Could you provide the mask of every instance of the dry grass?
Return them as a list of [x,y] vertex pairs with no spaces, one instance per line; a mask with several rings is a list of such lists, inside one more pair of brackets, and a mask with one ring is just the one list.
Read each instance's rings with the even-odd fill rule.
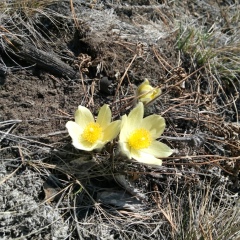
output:
[[[240,204],[238,194],[230,191],[239,188],[240,149],[239,138],[239,124],[233,125],[239,121],[240,55],[239,29],[238,25],[240,14],[239,4],[235,3],[225,7],[219,6],[217,13],[220,20],[208,26],[204,26],[205,21],[186,12],[179,1],[163,1],[168,5],[183,12],[173,20],[173,14],[167,19],[167,14],[161,15],[163,24],[169,28],[174,27],[174,32],[166,31],[164,36],[176,37],[175,41],[176,53],[179,57],[178,62],[175,66],[160,52],[160,48],[148,47],[145,54],[140,56],[138,44],[127,44],[121,39],[113,43],[128,50],[129,58],[124,72],[119,79],[115,96],[110,103],[115,112],[115,119],[119,116],[119,111],[133,105],[133,95],[123,84],[127,76],[129,84],[134,84],[129,77],[129,71],[137,59],[142,57],[146,62],[150,54],[166,72],[164,80],[159,85],[164,91],[154,111],[166,118],[168,126],[165,132],[165,141],[179,152],[165,160],[162,168],[158,169],[150,168],[129,162],[115,156],[116,150],[111,144],[101,153],[82,154],[66,146],[64,132],[50,133],[43,137],[49,139],[57,134],[63,137],[57,142],[49,144],[40,141],[38,136],[21,136],[10,133],[22,121],[0,121],[0,144],[6,140],[12,143],[8,147],[1,147],[0,152],[4,156],[12,152],[18,156],[10,160],[20,165],[0,180],[0,185],[4,184],[24,167],[28,168],[42,180],[41,184],[49,181],[57,187],[44,187],[45,198],[37,204],[36,208],[53,206],[60,214],[44,228],[26,234],[26,237],[44,235],[49,227],[57,228],[54,224],[60,220],[67,229],[63,239],[198,239],[231,239],[236,240],[240,238]],[[6,1],[0,4],[3,13],[0,22],[0,29],[2,33],[1,48],[7,51],[9,47],[8,36],[15,36],[32,42],[41,49],[52,49],[61,56],[61,50],[55,40],[64,32],[70,34],[70,30],[63,21],[71,21],[76,28],[81,29],[82,19],[78,19],[73,1],[69,1],[69,10],[73,15],[67,16],[53,11],[46,7],[59,1],[32,1],[23,0],[10,3]],[[133,206],[133,210],[117,207],[99,200],[98,194],[107,189],[116,192],[129,192],[132,198],[146,197]],[[84,96],[80,99],[83,105],[90,106],[97,111],[94,98],[98,93],[97,82],[87,85],[81,74],[84,85]],[[57,30],[45,33],[40,29],[44,26],[38,14],[47,18]],[[119,173],[127,177],[126,183],[121,184],[116,180]],[[94,1],[94,7],[101,6],[100,1]],[[2,158],[1,162],[5,164],[9,159]],[[65,122],[70,117],[65,113]],[[5,15],[9,16],[9,23],[5,19]],[[228,16],[223,16],[223,12],[228,12]],[[168,20],[172,20],[171,24],[166,24]],[[206,1],[205,6],[210,7]]]

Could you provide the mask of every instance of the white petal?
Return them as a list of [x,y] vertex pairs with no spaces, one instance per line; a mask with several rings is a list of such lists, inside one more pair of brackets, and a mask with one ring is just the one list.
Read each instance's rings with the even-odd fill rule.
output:
[[161,166],[162,164],[162,160],[157,158],[150,154],[148,154],[141,152],[140,157],[137,159],[136,160],[141,163],[149,165]]
[[85,128],[89,123],[94,122],[94,118],[92,114],[88,108],[81,106],[79,106],[77,111],[75,113],[75,122],[83,128]]
[[128,146],[125,142],[119,142],[119,144],[120,152],[127,156],[130,160],[131,159],[131,155],[130,150]]
[[144,110],[143,103],[140,102],[133,110],[132,109],[128,116],[124,115],[122,118],[121,126],[121,130],[119,138],[120,141],[122,141],[126,142],[129,135],[129,134],[137,128],[139,127],[143,118],[143,112]]
[[111,111],[108,105],[106,104],[105,104],[100,108],[99,112],[96,122],[99,123],[103,130],[108,126],[111,121]]
[[77,141],[73,141],[73,143],[71,144],[73,144],[75,148],[86,151],[91,151],[95,149],[99,149],[103,147],[105,145],[100,141],[98,141],[94,143],[91,143],[85,140],[80,136],[78,140]]
[[138,150],[136,150],[132,148],[130,148],[130,157],[136,160],[141,158],[140,151]]
[[142,127],[150,131],[151,135],[153,139],[159,138],[160,136],[163,132],[165,128],[165,119],[163,117],[153,114],[155,115],[151,115],[143,119],[142,124],[141,122],[141,127]]
[[89,143],[90,142],[85,142],[81,141],[81,142],[78,140],[73,140],[73,141],[72,143],[75,148],[86,151],[91,151],[93,148],[93,144]]
[[144,112],[144,107],[142,102],[139,102],[135,108],[133,109],[132,109],[127,118],[127,127],[133,131],[134,129],[138,128],[142,121]]
[[125,115],[123,117],[122,115],[121,124],[120,128],[121,128],[120,132],[119,141],[122,142],[126,142],[129,135],[129,131],[131,131],[131,129],[129,129],[127,122],[127,116]]
[[83,130],[80,125],[79,126],[76,122],[70,121],[68,123],[67,121],[66,128],[68,129],[69,135],[70,135],[72,139],[72,143],[74,147],[78,149],[83,150],[90,151],[88,150],[92,148],[92,144],[89,144],[91,143],[81,141],[81,135]]
[[140,98],[139,97],[139,101],[143,103],[144,104],[146,104],[152,100],[151,98],[145,96]]
[[122,121],[119,120],[115,121],[109,124],[107,128],[106,127],[103,133],[103,136],[102,141],[106,143],[107,142],[111,141],[112,139],[116,138],[120,131],[120,128],[121,122]]
[[66,127],[73,141],[77,141],[78,140],[80,135],[82,134],[83,130],[83,128],[76,123],[72,121],[68,121],[66,124]]
[[93,145],[91,151],[95,149],[102,149],[104,147],[105,143],[101,141],[98,141],[94,144]]
[[170,156],[173,152],[173,150],[165,144],[157,141],[153,141],[151,145],[147,148],[146,149],[142,149],[142,153],[143,152],[147,154],[150,154],[156,157],[162,158]]

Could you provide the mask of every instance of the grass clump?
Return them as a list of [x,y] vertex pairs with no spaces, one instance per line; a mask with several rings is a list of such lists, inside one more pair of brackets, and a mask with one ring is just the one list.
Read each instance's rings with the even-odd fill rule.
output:
[[[176,45],[178,50],[185,54],[190,54],[192,62],[199,65],[210,64],[211,69],[216,69],[220,75],[226,78],[239,78],[240,68],[240,42],[239,38],[240,30],[238,26],[240,15],[240,9],[238,4],[220,5],[217,0],[216,6],[211,6],[210,4],[204,3],[196,9],[195,9],[197,17],[192,17],[180,21],[180,25],[178,33],[177,43]],[[216,20],[212,22],[210,14],[214,15]]]

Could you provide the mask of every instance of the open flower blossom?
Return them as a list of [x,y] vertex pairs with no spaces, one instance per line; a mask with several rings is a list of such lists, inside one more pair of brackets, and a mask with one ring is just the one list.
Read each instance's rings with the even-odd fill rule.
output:
[[128,116],[124,115],[122,118],[121,129],[119,137],[119,144],[121,152],[126,155],[130,159],[134,159],[141,163],[153,165],[162,165],[162,160],[158,159],[159,158],[166,157],[170,156],[174,151],[166,145],[156,140],[163,132],[165,128],[165,122],[164,118],[158,115],[151,115],[147,117],[143,118],[144,112],[144,107],[142,102],[139,102],[137,106],[130,112]]
[[69,121],[66,123],[66,127],[72,139],[72,143],[75,148],[87,151],[91,151],[94,149],[100,149],[108,142],[115,138],[119,134],[121,121],[119,120],[111,122],[112,115],[109,106],[105,104],[100,109],[96,121],[95,121],[93,116],[89,109],[83,106],[79,106],[75,114],[75,121]]
[[161,89],[159,88],[155,88],[151,86],[148,79],[145,79],[143,83],[141,83],[137,89],[137,90],[136,94],[140,102],[143,102],[143,104],[146,104],[158,97],[161,93]]

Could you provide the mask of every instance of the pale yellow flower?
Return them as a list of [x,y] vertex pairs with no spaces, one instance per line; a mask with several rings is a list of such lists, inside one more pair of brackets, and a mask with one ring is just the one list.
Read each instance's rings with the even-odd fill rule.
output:
[[134,159],[141,163],[153,165],[158,165],[158,166],[162,164],[162,160],[157,158],[161,158],[170,156],[174,152],[167,145],[160,142],[156,140],[163,133],[165,126],[165,122],[164,118],[158,115],[151,115],[143,119],[144,112],[144,108],[143,103],[139,102],[135,108],[130,112],[128,116],[124,115],[122,118],[121,129],[119,139],[119,143],[121,152],[126,155],[130,159]]
[[159,88],[155,88],[151,86],[148,79],[145,79],[143,83],[138,86],[136,94],[138,99],[138,100],[144,104],[146,104],[158,97],[161,93],[161,89]]
[[94,149],[100,149],[108,142],[115,138],[119,134],[121,121],[119,120],[111,122],[111,111],[108,105],[104,104],[100,109],[96,121],[95,121],[93,116],[89,109],[80,105],[75,113],[75,121],[69,121],[66,123],[66,127],[72,139],[72,143],[75,148],[87,151],[91,151]]

